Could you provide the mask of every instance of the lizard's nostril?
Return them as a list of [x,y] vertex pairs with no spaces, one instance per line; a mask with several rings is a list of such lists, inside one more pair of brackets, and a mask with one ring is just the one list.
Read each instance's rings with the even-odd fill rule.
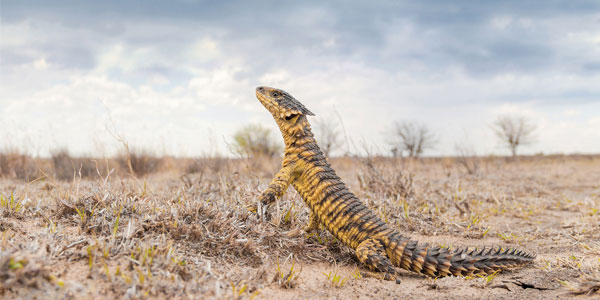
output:
[[257,91],[262,91],[265,89],[263,87],[259,87],[258,86]]

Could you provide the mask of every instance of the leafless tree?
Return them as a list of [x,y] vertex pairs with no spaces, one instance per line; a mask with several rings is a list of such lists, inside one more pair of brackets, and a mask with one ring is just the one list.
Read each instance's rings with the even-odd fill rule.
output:
[[426,125],[413,121],[396,122],[392,130],[393,139],[391,143],[393,147],[392,152],[394,156],[398,155],[399,153],[406,152],[409,157],[418,157],[427,149],[433,148],[435,141],[435,136]]
[[342,136],[340,131],[336,123],[330,118],[322,118],[314,122],[316,123],[314,126],[316,138],[325,156],[329,157],[331,153],[340,149],[342,145]]
[[505,144],[510,150],[514,158],[517,153],[517,148],[522,145],[526,145],[532,143],[534,140],[534,132],[537,127],[533,124],[528,119],[523,116],[511,115],[499,116],[492,125],[492,129],[501,142]]

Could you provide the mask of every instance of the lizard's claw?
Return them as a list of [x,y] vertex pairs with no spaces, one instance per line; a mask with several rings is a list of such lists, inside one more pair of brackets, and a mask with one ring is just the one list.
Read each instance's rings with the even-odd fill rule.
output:
[[258,209],[258,205],[255,203],[250,204],[246,205],[246,209],[251,212],[253,213],[257,213]]
[[268,192],[260,195],[257,201],[248,208],[251,212],[256,213],[260,218],[263,222],[265,220],[265,216],[267,216],[267,209],[270,204],[274,202],[275,202],[275,196],[272,192]]
[[265,220],[266,212],[267,214],[267,209],[268,205],[264,204],[263,204],[260,200],[256,202],[248,205],[246,207],[249,211],[255,214],[263,221]]
[[258,203],[256,212],[257,214],[263,222],[265,219],[265,217],[267,212],[267,208],[268,206],[259,201]]
[[307,234],[315,232],[318,233],[319,229],[319,225],[318,224],[315,226],[311,224],[308,224],[301,229]]

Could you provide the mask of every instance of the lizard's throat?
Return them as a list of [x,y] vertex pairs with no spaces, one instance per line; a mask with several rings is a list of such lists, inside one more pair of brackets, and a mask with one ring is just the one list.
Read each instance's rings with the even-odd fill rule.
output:
[[309,124],[305,117],[303,117],[294,124],[286,123],[279,124],[279,127],[282,133],[286,147],[295,144],[301,141],[304,142],[314,141],[314,136],[312,132]]

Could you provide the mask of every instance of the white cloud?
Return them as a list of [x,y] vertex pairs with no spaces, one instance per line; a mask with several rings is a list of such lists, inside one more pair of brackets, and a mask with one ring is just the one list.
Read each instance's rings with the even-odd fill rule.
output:
[[491,23],[492,27],[503,30],[510,26],[513,22],[513,18],[510,16],[498,16],[491,19]]
[[41,58],[37,60],[33,63],[33,68],[37,70],[44,70],[48,68],[48,63],[47,63],[45,58]]
[[570,108],[566,108],[564,111],[564,115],[567,117],[575,117],[581,114],[581,111],[578,109]]
[[209,62],[218,58],[221,56],[221,52],[218,48],[217,42],[210,38],[203,38],[193,43],[187,51],[187,57],[190,63],[202,63]]

